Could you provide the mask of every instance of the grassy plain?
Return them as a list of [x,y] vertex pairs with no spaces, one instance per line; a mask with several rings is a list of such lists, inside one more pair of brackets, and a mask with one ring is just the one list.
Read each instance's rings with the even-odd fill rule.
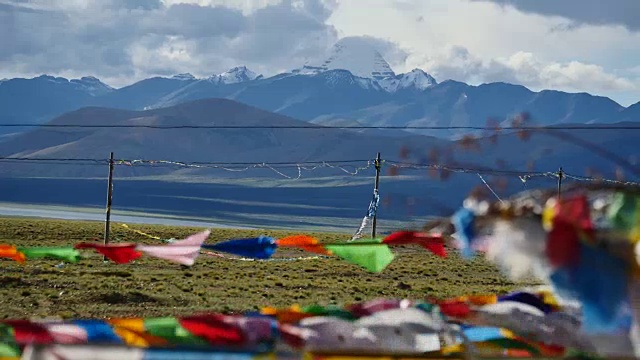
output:
[[[78,263],[59,266],[56,260],[28,260],[24,265],[0,258],[0,318],[33,318],[54,317],[73,318],[129,316],[156,316],[183,315],[204,312],[238,312],[258,309],[267,305],[283,307],[295,304],[345,304],[378,298],[400,298],[421,299],[427,296],[445,297],[468,294],[503,293],[526,284],[515,284],[502,277],[496,268],[479,258],[467,263],[453,252],[447,259],[440,259],[417,247],[408,246],[393,249],[397,259],[381,274],[374,274],[337,258],[289,261],[242,261],[201,254],[194,266],[188,267],[144,256],[134,263],[123,265],[103,262],[100,254],[83,250],[84,259]],[[21,246],[70,246],[81,241],[102,241],[103,223],[0,217],[0,243]],[[299,233],[267,230],[252,230],[214,229],[208,243],[231,239],[267,235],[277,237]],[[198,228],[140,225],[133,228],[164,238],[180,238],[202,230]],[[111,237],[116,242],[134,242],[157,244],[161,242],[134,233],[114,223]],[[324,241],[346,241],[350,235],[330,233],[309,233]],[[294,250],[278,251],[277,258],[303,257],[311,254]]]

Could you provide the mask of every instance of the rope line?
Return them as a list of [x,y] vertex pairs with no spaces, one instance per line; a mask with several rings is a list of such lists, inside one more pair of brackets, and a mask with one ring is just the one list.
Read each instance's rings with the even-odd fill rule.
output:
[[485,180],[482,176],[482,175],[478,173],[479,174],[477,174],[484,184],[492,193],[502,204],[503,202],[503,201],[498,195]]
[[246,126],[236,125],[153,125],[131,124],[31,124],[10,123],[6,124],[0,124],[0,127],[30,127],[53,128],[138,128],[166,130],[187,129],[293,129],[382,129],[409,130],[413,129],[418,130],[483,130],[500,131],[504,130],[537,131],[572,130],[640,130],[640,125],[625,125],[621,126],[609,125],[583,125],[569,126],[565,125],[549,126],[507,126],[503,127],[479,126],[375,126],[371,125],[351,126],[326,126],[309,124],[309,125],[282,126],[262,125],[250,125]]
[[[241,172],[253,169],[266,168],[288,179],[301,179],[303,171],[312,171],[322,168],[330,168],[337,169],[351,176],[355,176],[373,167],[375,160],[350,160],[295,162],[263,162],[259,163],[239,162],[181,162],[165,160],[120,159],[114,161],[114,165],[121,166],[174,167],[217,169],[234,172]],[[539,172],[508,170],[485,167],[463,167],[438,164],[430,164],[410,163],[391,160],[383,160],[382,164],[393,168],[418,170],[423,169],[430,169],[443,170],[458,173],[467,173],[478,175],[516,176],[524,183],[533,178],[540,177],[557,179],[557,172]],[[89,165],[109,165],[109,159],[73,158],[38,158],[16,157],[0,157],[0,163],[5,162],[12,163],[29,162],[35,164]],[[576,181],[599,182],[629,186],[640,186],[640,182],[574,175],[564,172],[563,174],[566,178]],[[278,169],[293,168],[297,170],[297,176],[289,176]]]

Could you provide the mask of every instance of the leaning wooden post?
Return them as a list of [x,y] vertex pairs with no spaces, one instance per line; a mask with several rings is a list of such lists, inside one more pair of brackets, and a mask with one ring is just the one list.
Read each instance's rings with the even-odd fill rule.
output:
[[[375,183],[375,194],[378,195],[379,193],[379,183],[380,179],[381,163],[381,155],[378,151],[377,156],[375,163],[376,174]],[[377,208],[374,210],[376,210],[373,217],[372,228],[372,238],[376,237],[377,215]]]
[[[113,187],[114,158],[114,153],[112,152],[110,153],[109,164],[108,187],[107,191],[106,214],[104,236],[104,245],[108,245],[110,238],[110,221],[112,201]],[[103,255],[103,261],[108,260]]]
[[564,173],[562,167],[559,168],[558,176],[557,195],[558,202],[561,198],[562,184],[562,180],[564,176]]

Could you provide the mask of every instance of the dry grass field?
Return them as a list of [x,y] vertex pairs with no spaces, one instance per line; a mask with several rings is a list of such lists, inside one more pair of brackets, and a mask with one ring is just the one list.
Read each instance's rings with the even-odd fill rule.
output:
[[[452,251],[447,259],[438,258],[418,247],[407,246],[392,249],[396,255],[394,262],[380,274],[374,274],[337,258],[285,261],[280,258],[303,257],[311,254],[293,250],[277,252],[275,261],[242,261],[201,254],[192,268],[144,256],[133,263],[124,265],[103,262],[101,255],[82,249],[83,258],[80,262],[61,264],[55,260],[28,260],[24,265],[0,258],[0,318],[34,318],[51,317],[74,318],[125,316],[156,316],[181,315],[205,312],[221,312],[230,313],[255,310],[267,305],[283,307],[295,304],[345,304],[378,298],[400,298],[421,299],[427,296],[446,297],[467,294],[504,293],[524,284],[515,284],[502,277],[496,268],[479,258],[467,263]],[[103,223],[15,218],[0,218],[0,243],[21,246],[70,246],[81,241],[102,241]],[[264,235],[279,237],[300,233],[278,231],[214,230],[206,243]],[[140,225],[131,227],[164,238],[181,238],[204,229],[194,228]],[[111,237],[116,242],[137,242],[157,245],[161,242],[134,233],[114,223]],[[322,241],[346,241],[350,235],[311,233]]]

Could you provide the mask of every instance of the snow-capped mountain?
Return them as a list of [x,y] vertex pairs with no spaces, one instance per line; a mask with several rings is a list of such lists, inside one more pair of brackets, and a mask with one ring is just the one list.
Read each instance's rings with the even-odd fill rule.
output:
[[[301,68],[293,70],[291,74],[300,75],[316,75],[326,72],[337,70],[346,70],[356,77],[364,79],[370,79],[383,90],[389,92],[395,92],[399,90],[411,88],[418,90],[424,90],[433,85],[437,84],[436,80],[430,75],[419,69],[415,69],[407,74],[396,74],[388,63],[378,51],[366,41],[356,37],[347,37],[336,43],[324,60],[308,63]],[[370,88],[372,84],[368,81],[361,81],[363,87]]]
[[239,67],[235,67],[227,71],[220,74],[211,76],[207,80],[210,82],[217,84],[235,84],[255,80],[262,77],[262,75],[259,75],[254,72],[250,70],[245,66],[241,66]]
[[342,39],[335,44],[325,59],[318,62],[311,62],[307,64],[300,69],[294,70],[292,73],[312,75],[331,70],[346,70],[359,77],[379,80],[396,75],[387,62],[378,51],[365,41],[359,38],[353,37],[348,37]]

